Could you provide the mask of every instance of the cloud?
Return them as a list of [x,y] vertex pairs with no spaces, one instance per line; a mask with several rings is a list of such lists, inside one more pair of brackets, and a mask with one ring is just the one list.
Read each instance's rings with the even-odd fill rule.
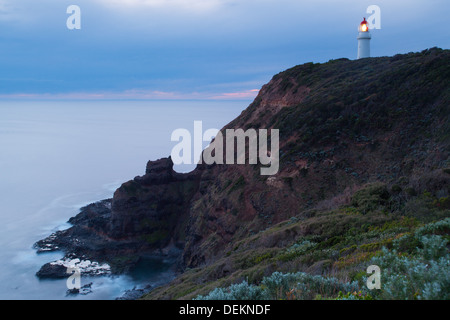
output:
[[212,99],[223,100],[233,100],[250,99],[254,99],[257,95],[259,93],[259,89],[250,89],[252,90],[238,91],[240,92],[223,93],[212,97]]
[[108,7],[117,8],[121,9],[125,7],[132,8],[136,8],[143,9],[141,8],[156,9],[169,9],[179,11],[188,11],[198,13],[204,13],[219,9],[221,7],[225,4],[231,2],[231,0],[99,0],[102,4]]
[[13,20],[17,18],[17,14],[13,8],[11,4],[12,3],[7,2],[7,0],[0,0],[0,21],[9,21]]
[[166,91],[132,89],[119,92],[82,92],[60,93],[26,93],[4,94],[0,94],[0,99],[42,100],[253,100],[257,95],[259,91],[258,89],[254,89],[235,92],[222,93],[218,92],[213,93],[207,92],[190,92],[186,93]]
[[81,92],[59,93],[25,93],[5,94],[1,94],[0,98],[5,99],[42,100],[160,100],[158,99],[170,100],[183,99],[190,95],[181,95],[174,92],[152,91],[130,90],[119,92]]

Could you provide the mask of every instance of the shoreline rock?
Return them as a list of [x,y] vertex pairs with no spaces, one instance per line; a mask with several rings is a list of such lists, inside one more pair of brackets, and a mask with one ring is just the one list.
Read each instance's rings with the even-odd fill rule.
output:
[[101,264],[95,261],[85,260],[81,260],[78,258],[72,259],[67,257],[62,259],[47,263],[41,267],[41,269],[35,274],[40,278],[67,278],[71,275],[67,271],[70,269],[76,269],[84,276],[96,276],[111,275],[111,267],[106,263]]
[[[87,275],[121,274],[128,272],[145,256],[152,256],[163,259],[169,259],[174,261],[174,265],[179,265],[184,247],[184,231],[189,206],[187,205],[197,189],[197,173],[189,174],[178,174],[173,169],[173,162],[169,157],[155,161],[148,161],[145,175],[125,183],[117,189],[112,199],[107,199],[92,203],[80,209],[79,213],[68,221],[72,226],[66,230],[58,231],[35,243],[34,247],[40,255],[49,252],[61,251],[65,255],[62,259],[44,264],[36,274],[40,278],[60,278],[67,277],[66,271],[68,263],[75,261],[81,266],[87,265],[84,271]],[[99,267],[108,265],[104,268]]]

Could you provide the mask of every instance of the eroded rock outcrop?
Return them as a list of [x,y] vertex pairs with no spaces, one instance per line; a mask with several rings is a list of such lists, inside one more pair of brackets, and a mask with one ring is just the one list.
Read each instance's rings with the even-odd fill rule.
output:
[[[80,259],[84,261],[89,260],[111,263],[111,272],[118,273],[127,270],[137,262],[142,254],[151,254],[175,258],[179,256],[184,246],[186,222],[189,214],[190,202],[198,187],[199,179],[199,170],[189,174],[178,174],[173,169],[173,162],[169,157],[155,161],[149,161],[145,174],[123,184],[114,194],[113,199],[105,200],[94,203],[82,208],[80,213],[68,221],[74,226],[66,230],[59,231],[42,240],[38,241],[35,245],[39,253],[60,250],[64,251],[66,255],[62,261]],[[61,277],[64,268],[63,264],[52,262],[43,266],[37,275],[41,277]]]

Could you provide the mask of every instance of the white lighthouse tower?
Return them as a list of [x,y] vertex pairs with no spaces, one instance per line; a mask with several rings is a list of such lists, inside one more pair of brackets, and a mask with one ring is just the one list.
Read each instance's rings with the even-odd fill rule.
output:
[[358,40],[358,50],[357,59],[366,58],[370,57],[370,45],[371,35],[369,31],[369,27],[368,23],[365,18],[364,19],[360,24],[359,29],[359,33],[357,38]]

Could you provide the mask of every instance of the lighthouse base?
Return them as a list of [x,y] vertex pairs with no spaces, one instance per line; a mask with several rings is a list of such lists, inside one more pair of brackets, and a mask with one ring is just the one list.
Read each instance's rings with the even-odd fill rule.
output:
[[370,44],[371,36],[369,32],[360,32],[357,39],[358,39],[358,48],[357,59],[366,58],[370,57]]

